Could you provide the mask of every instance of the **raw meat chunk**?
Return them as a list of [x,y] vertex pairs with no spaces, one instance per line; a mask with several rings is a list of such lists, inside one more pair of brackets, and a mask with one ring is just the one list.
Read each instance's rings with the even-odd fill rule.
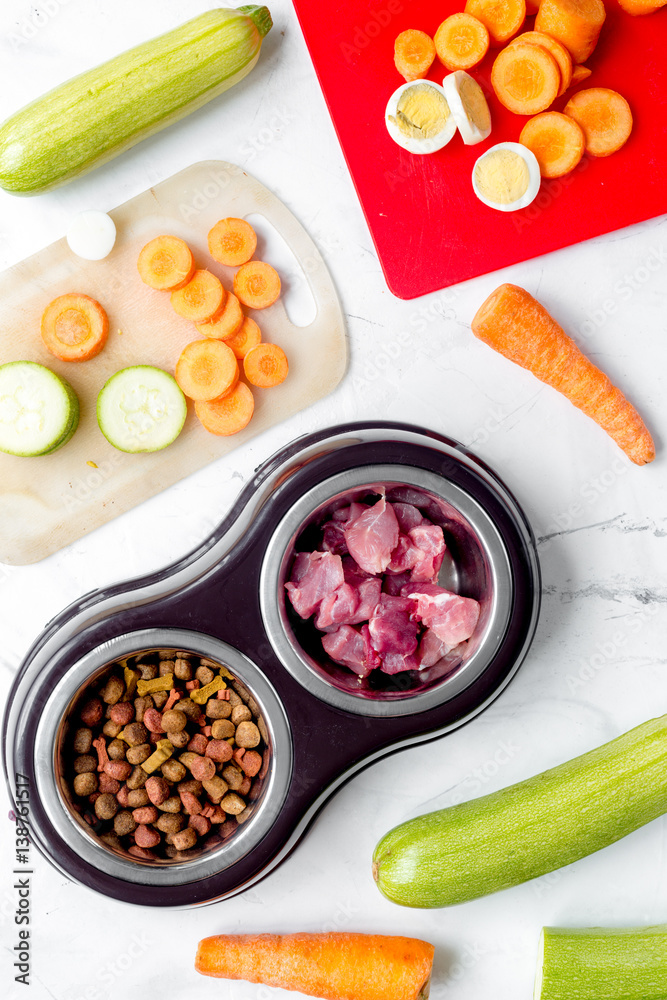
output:
[[418,551],[412,570],[411,579],[415,582],[427,582],[435,580],[442,564],[446,548],[442,527],[435,525],[429,524],[416,527],[410,530],[409,535],[410,540]]
[[432,629],[428,628],[423,633],[419,645],[417,655],[419,659],[421,668],[427,668],[433,666],[437,663],[453,648],[437,636],[437,635]]
[[410,617],[415,607],[414,602],[403,597],[393,597],[383,593],[380,603],[375,609],[369,621],[369,630],[373,648],[383,657],[387,654],[412,654],[417,649],[418,641],[417,635],[419,627],[417,621]]
[[294,609],[304,619],[309,618],[319,607],[321,601],[344,583],[344,578],[341,557],[328,552],[315,552],[309,553],[298,553],[295,557],[290,581],[285,586]]
[[391,559],[391,555],[398,542],[399,532],[398,523],[392,507],[383,498],[370,508],[366,508],[360,515],[347,522],[344,532],[348,550],[359,566],[368,573],[377,574],[385,571]]
[[418,587],[403,587],[404,596],[417,601],[416,615],[426,627],[432,629],[436,636],[451,647],[469,638],[476,627],[480,611],[480,604],[473,599],[462,597],[432,584],[425,584]]
[[368,634],[368,625],[358,630],[349,625],[341,625],[337,630],[323,636],[322,643],[324,650],[334,662],[347,667],[359,676],[364,677],[381,664],[380,658],[370,645]]
[[359,593],[351,584],[343,583],[340,587],[322,599],[317,616],[314,623],[317,628],[322,630],[336,624],[351,623],[357,620],[355,616],[359,603]]
[[399,526],[401,532],[406,534],[413,528],[426,523],[430,523],[425,520],[418,508],[408,503],[392,502],[391,506],[393,507]]

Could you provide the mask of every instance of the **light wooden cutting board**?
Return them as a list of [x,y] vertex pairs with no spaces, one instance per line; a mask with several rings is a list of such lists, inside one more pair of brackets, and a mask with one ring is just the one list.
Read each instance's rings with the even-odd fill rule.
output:
[[[221,161],[204,161],[191,166],[110,212],[119,233],[115,248],[104,261],[86,262],[71,254],[64,238],[0,275],[0,363],[23,359],[42,363],[67,379],[81,398],[81,423],[71,442],[55,454],[34,458],[20,458],[0,453],[0,562],[19,565],[36,562],[150,497],[331,392],[344,375],[347,354],[344,318],[333,282],[317,248],[295,217],[275,195],[237,166]],[[190,404],[185,428],[175,443],[159,453],[131,455],[116,451],[101,434],[96,421],[96,398],[105,381],[117,370],[135,364],[155,365],[172,373],[181,350],[198,335],[194,325],[174,314],[168,294],[150,290],[139,278],[135,262],[142,245],[162,232],[181,236],[191,247],[198,265],[211,269],[230,289],[234,270],[215,263],[207,252],[207,233],[217,220],[227,216],[244,217],[252,213],[261,214],[277,229],[301,265],[317,305],[316,317],[306,328],[293,325],[280,301],[262,312],[249,311],[261,327],[264,341],[280,344],[288,356],[290,371],[287,380],[275,389],[253,389],[256,405],[252,421],[244,431],[230,438],[213,436],[200,425]],[[106,347],[97,357],[82,363],[61,363],[46,350],[40,338],[40,318],[47,304],[58,295],[73,291],[87,294],[100,301],[109,314],[110,334]],[[261,239],[256,257],[261,258]]]

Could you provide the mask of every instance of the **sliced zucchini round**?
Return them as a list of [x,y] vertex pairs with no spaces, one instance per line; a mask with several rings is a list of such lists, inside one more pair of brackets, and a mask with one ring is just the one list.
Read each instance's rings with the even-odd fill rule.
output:
[[187,415],[187,400],[173,377],[163,370],[149,366],[134,366],[123,369],[115,374],[107,381],[99,394],[97,402],[97,418],[100,429],[109,442],[118,450],[130,453],[153,452],[165,448],[179,436]]
[[15,361],[0,366],[0,451],[22,457],[33,457],[52,453],[68,442],[76,430],[79,420],[79,404],[78,397],[69,383],[46,367],[31,361]]

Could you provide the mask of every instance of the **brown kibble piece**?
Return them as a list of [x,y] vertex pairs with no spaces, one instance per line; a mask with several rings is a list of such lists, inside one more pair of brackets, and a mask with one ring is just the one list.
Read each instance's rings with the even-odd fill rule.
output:
[[190,661],[182,658],[176,658],[174,665],[174,674],[177,679],[186,681],[192,679],[192,665]]
[[90,749],[93,735],[91,729],[84,727],[80,727],[75,733],[73,741],[73,749],[78,754],[87,754]]
[[252,713],[246,704],[240,704],[232,708],[231,715],[231,720],[235,726],[252,719]]
[[80,713],[80,717],[85,726],[93,727],[99,724],[103,716],[104,712],[102,701],[99,698],[95,697],[88,700],[84,705]]
[[129,746],[136,746],[148,742],[148,730],[144,724],[135,721],[131,723],[122,730],[122,737]]
[[153,805],[144,805],[133,810],[132,815],[136,823],[142,825],[148,825],[154,823],[158,818],[159,814],[157,808]]
[[172,839],[172,844],[178,851],[187,850],[195,845],[197,838],[196,832],[193,828],[188,826],[183,830],[175,834]]
[[170,786],[164,777],[153,775],[146,781],[145,789],[151,802],[155,805],[159,805],[165,801],[170,795]]
[[130,776],[133,769],[131,764],[125,760],[110,760],[105,763],[104,768],[105,773],[119,781],[126,781]]
[[222,774],[223,779],[226,781],[232,791],[238,790],[243,782],[244,776],[240,769],[233,765],[228,765],[223,769]]
[[135,716],[137,722],[142,722],[143,720],[144,712],[149,708],[154,707],[154,702],[150,696],[145,696],[141,697],[138,697],[134,700]]
[[162,709],[167,701],[170,694],[166,691],[155,691],[152,696],[156,709]]
[[187,718],[185,714],[177,709],[170,709],[163,714],[162,719],[162,723],[165,731],[170,733],[174,732],[178,732],[184,729],[187,723]]
[[222,800],[220,804],[221,807],[227,814],[236,816],[242,812],[245,809],[246,805],[243,799],[237,794],[233,792],[229,792]]
[[194,779],[188,779],[179,783],[177,787],[178,793],[185,792],[195,795],[197,797],[201,796],[203,789],[202,782]]
[[102,697],[104,702],[109,705],[114,705],[119,702],[125,691],[125,684],[120,678],[115,675],[111,675],[108,679],[102,692]]
[[233,753],[232,748],[226,740],[211,739],[208,743],[206,750],[206,756],[219,763],[229,761],[232,757]]
[[91,754],[86,754],[75,757],[73,764],[74,771],[78,774],[95,771],[97,770],[97,759]]
[[181,781],[185,778],[187,771],[185,767],[180,761],[171,758],[162,764],[161,769],[162,773],[166,779],[173,782],[177,782]]
[[200,666],[195,670],[195,678],[200,681],[201,685],[204,686],[210,683],[215,677],[214,671],[207,666]]
[[240,762],[241,768],[246,775],[250,777],[257,775],[262,765],[262,756],[254,750],[248,750],[243,756]]
[[136,846],[143,848],[152,848],[156,846],[160,843],[161,837],[159,832],[153,828],[145,825],[138,825],[134,834]]
[[159,667],[159,676],[164,676],[170,673],[174,673],[175,664],[173,660],[169,659],[164,660],[160,660]]
[[[228,739],[234,737],[235,727],[231,720],[227,718],[223,719],[218,719],[212,723],[211,732],[212,737],[217,740],[224,739]],[[227,704],[229,703],[219,702],[219,704]]]
[[98,788],[98,778],[96,773],[89,771],[77,774],[73,781],[73,786],[75,794],[81,797],[85,797],[94,793]]
[[261,736],[258,727],[252,722],[245,721],[240,723],[237,727],[235,736],[236,742],[239,747],[250,748],[256,747],[261,741]]
[[241,824],[248,820],[253,813],[253,809],[251,806],[247,806],[242,812],[236,815],[237,823]]
[[228,785],[220,776],[217,775],[203,782],[203,787],[207,794],[210,801],[215,804],[219,803],[228,790]]
[[126,756],[127,746],[122,740],[114,739],[107,745],[107,754],[111,760],[125,760]]
[[114,831],[110,830],[100,835],[100,839],[109,847],[116,850],[122,851],[123,849],[120,839]]
[[127,780],[128,789],[134,790],[143,787],[148,777],[148,775],[141,766],[136,766]]
[[187,746],[191,738],[189,733],[185,729],[177,732],[167,732],[167,737],[174,747],[176,749],[182,749]]
[[175,795],[172,795],[158,806],[161,812],[174,814],[180,812],[182,808],[182,803],[180,797]]
[[100,795],[95,801],[94,806],[95,813],[98,818],[104,820],[112,819],[118,810],[118,803],[114,795],[109,793],[105,793]]
[[127,836],[135,831],[137,824],[132,814],[129,810],[124,810],[116,814],[114,821],[114,832],[120,837]]
[[104,772],[99,774],[99,779],[98,789],[100,793],[110,793],[116,796],[119,791],[121,786],[119,781],[108,774]]
[[190,721],[197,723],[200,721],[202,714],[200,707],[188,697],[189,698],[184,698],[179,701],[179,711],[184,712]]
[[178,814],[166,813],[161,814],[155,824],[159,830],[165,833],[169,833],[173,834],[179,832],[183,827],[185,820],[183,814],[179,812]]
[[229,719],[231,715],[232,709],[231,704],[227,701],[214,698],[210,698],[206,704],[206,714],[210,719],[221,720]]
[[133,703],[129,702],[122,702],[112,705],[111,709],[109,713],[109,718],[114,722],[124,726],[133,721],[135,716],[135,709]]
[[109,719],[105,723],[102,730],[103,734],[111,739],[115,739],[122,730],[123,726]]
[[144,787],[139,789],[129,790],[127,797],[127,803],[132,809],[147,805],[149,801],[148,795]]
[[232,708],[244,704],[242,699],[236,691],[232,689],[229,689],[229,700]]
[[238,828],[238,825],[235,818],[231,818],[226,820],[222,826],[219,832],[221,837],[225,839],[232,834],[235,833]]
[[158,675],[158,668],[157,664],[150,662],[142,662],[137,664],[138,669],[140,670],[141,680],[150,680],[155,679]]
[[148,743],[141,743],[127,748],[126,759],[133,765],[142,764],[150,756],[153,751],[151,745]]

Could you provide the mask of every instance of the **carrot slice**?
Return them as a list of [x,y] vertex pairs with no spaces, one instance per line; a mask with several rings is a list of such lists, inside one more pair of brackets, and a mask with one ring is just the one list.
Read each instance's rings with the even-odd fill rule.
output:
[[302,933],[283,935],[223,935],[206,938],[199,943],[194,968],[202,974],[226,979],[239,980],[292,990],[326,1000],[417,1000],[428,995],[434,952],[433,946],[427,942],[406,937],[334,932],[314,934]]
[[666,4],[667,0],[618,0],[622,9],[634,16],[639,16],[653,13]]
[[581,64],[579,64],[573,67],[572,76],[570,84],[570,87],[575,86],[587,79],[591,75],[592,71],[587,67]]
[[239,381],[231,392],[220,398],[209,401],[195,401],[195,411],[200,421],[209,432],[221,436],[230,436],[237,433],[245,428],[251,420],[254,410],[254,398],[251,391],[245,383]]
[[575,63],[585,62],[595,48],[606,14],[603,0],[541,0],[535,23],[535,30],[546,33],[560,41],[569,51]]
[[173,291],[186,285],[195,272],[194,258],[188,245],[180,238],[169,235],[162,235],[155,238],[143,247],[138,258],[137,264],[141,280],[153,289]]
[[207,322],[195,324],[197,331],[205,337],[226,341],[240,331],[244,318],[240,303],[235,295],[230,292],[226,296],[222,311]]
[[181,354],[176,365],[175,374],[176,381],[185,395],[192,399],[206,401],[216,399],[229,391],[237,383],[239,376],[238,362],[233,352],[224,342],[212,339],[195,341],[187,345]]
[[465,13],[472,15],[482,22],[487,28],[491,39],[491,44],[500,45],[512,38],[520,29],[526,17],[526,7],[525,0],[466,0]]
[[539,0],[526,0],[526,12],[527,16],[530,16],[536,14],[539,8]]
[[430,36],[421,30],[409,29],[400,33],[395,40],[394,47],[394,64],[400,75],[408,82],[425,78],[434,60],[436,52],[436,47]]
[[537,378],[556,389],[602,427],[637,465],[648,463],[655,457],[655,448],[650,434],[636,410],[602,372],[586,357],[541,304],[525,290],[512,284],[503,284],[482,304],[471,324],[474,335],[504,356],[529,371]]
[[284,352],[278,345],[263,343],[251,349],[244,358],[244,373],[247,380],[250,384],[259,387],[268,388],[276,386],[284,381],[288,373],[288,361]]
[[442,21],[435,34],[435,49],[440,60],[446,68],[453,71],[469,69],[481,62],[488,50],[490,42],[489,32],[485,24],[472,14],[464,13],[456,13]]
[[171,297],[171,303],[174,310],[181,317],[197,322],[205,322],[210,320],[220,312],[224,304],[226,293],[219,279],[208,270],[196,270],[190,281],[182,288],[172,292]]
[[578,92],[571,97],[564,109],[564,113],[574,119],[582,129],[585,137],[585,149],[590,155],[601,157],[610,155],[622,147],[630,136],[633,124],[632,113],[628,103],[619,93],[606,88],[589,88]]
[[519,43],[534,44],[540,45],[552,55],[558,66],[561,76],[561,84],[558,97],[570,86],[573,70],[572,59],[569,52],[562,43],[543,32],[532,31],[520,34],[512,41],[512,45]]
[[553,56],[545,49],[540,46],[516,42],[502,50],[496,59],[492,68],[491,83],[498,98],[503,105],[516,114],[533,115],[545,110],[549,107],[558,94],[561,80],[558,66]]
[[105,346],[108,336],[108,316],[99,302],[84,294],[70,293],[58,297],[49,304],[43,314],[41,324],[41,336],[46,347],[54,356],[64,361],[85,361],[97,355]]
[[529,120],[522,130],[519,141],[534,153],[538,161],[541,176],[547,178],[555,178],[565,175],[575,168],[582,158],[585,147],[585,139],[583,131],[574,119],[558,112],[544,112]]
[[269,264],[258,261],[252,261],[241,266],[235,275],[233,285],[235,294],[244,306],[255,309],[263,309],[273,304],[279,298],[281,287],[280,279],[274,268]]
[[237,266],[245,263],[251,259],[256,250],[257,238],[254,228],[245,220],[238,218],[230,217],[218,221],[208,233],[208,245],[210,254],[216,261],[229,266]]
[[240,328],[236,334],[226,340],[227,344],[239,360],[243,360],[249,352],[251,350],[261,343],[262,337],[260,329],[256,322],[251,317],[245,317]]

